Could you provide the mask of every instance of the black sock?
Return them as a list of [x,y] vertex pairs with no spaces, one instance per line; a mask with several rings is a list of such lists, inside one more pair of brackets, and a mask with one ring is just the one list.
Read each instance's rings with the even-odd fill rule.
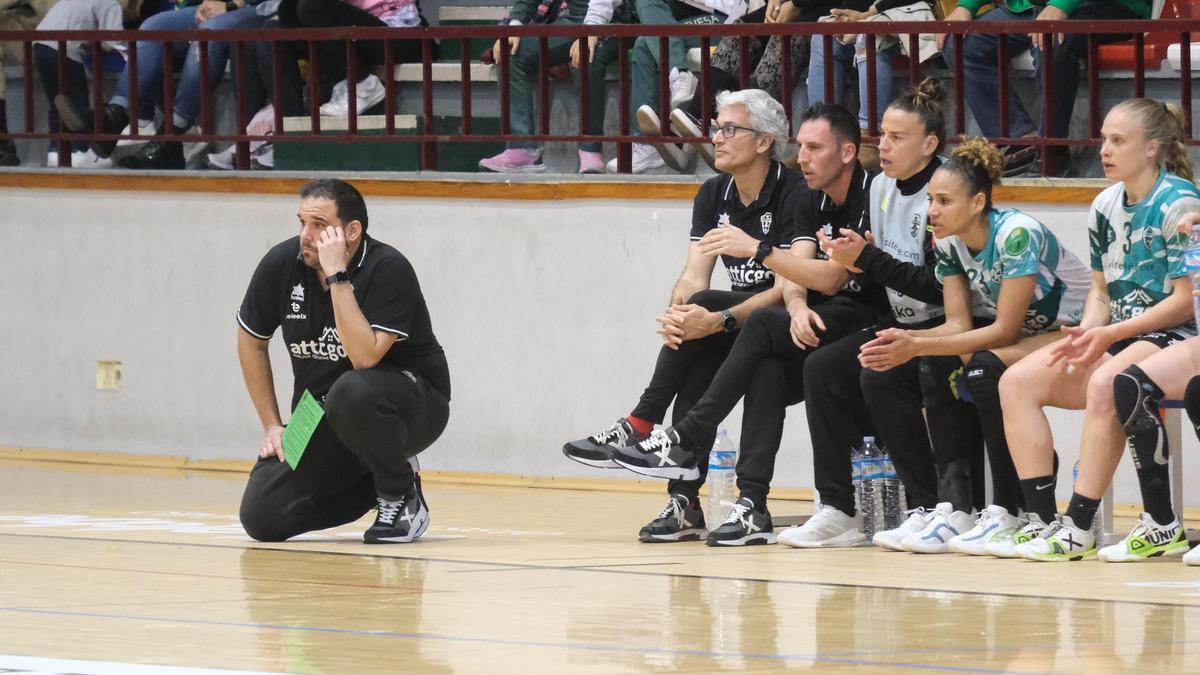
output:
[[[998,387],[999,381],[1007,366],[992,352],[983,351],[975,354],[966,366],[966,383],[976,407],[985,440],[993,490],[992,503],[1002,507],[1015,515],[1022,506],[1022,491],[1018,476],[1010,455],[1005,434],[1002,410]],[[1025,504],[1026,510],[1032,510]]]
[[1052,522],[1057,512],[1055,497],[1055,490],[1056,480],[1054,475],[1046,475],[1027,479],[1020,480],[1020,485],[1024,498],[1027,512],[1036,514],[1046,523]]
[[6,106],[6,98],[0,98],[0,133],[8,133]]
[[1166,394],[1140,369],[1135,364],[1114,377],[1113,389],[1117,415],[1129,440],[1143,500],[1144,510],[1160,525],[1168,524],[1175,519],[1171,501],[1169,474],[1169,448],[1167,435],[1159,415],[1159,403]]
[[1090,530],[1093,524],[1095,515],[1100,503],[1100,499],[1094,499],[1083,496],[1077,493],[1073,493],[1071,500],[1065,515],[1070,517],[1076,527],[1085,530]]

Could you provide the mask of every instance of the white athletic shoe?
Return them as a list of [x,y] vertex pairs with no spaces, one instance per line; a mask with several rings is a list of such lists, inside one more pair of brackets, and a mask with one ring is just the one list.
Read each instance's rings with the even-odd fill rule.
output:
[[1182,556],[1182,560],[1185,564],[1190,565],[1200,566],[1200,546],[1198,546]]
[[[672,143],[653,144],[654,149],[658,152],[665,164],[676,171],[685,171],[694,151],[692,146],[688,145],[678,146]],[[653,108],[647,105],[643,105],[637,111],[637,120],[639,128],[645,136],[657,136],[661,134],[661,119]]]
[[874,545],[891,550],[902,551],[901,543],[906,536],[923,530],[933,516],[933,511],[926,510],[923,506],[908,511],[908,517],[901,525],[896,528],[875,533],[872,540]]
[[[356,114],[361,115],[367,110],[381,102],[386,95],[386,88],[376,75],[370,74],[356,84]],[[345,117],[349,115],[349,99],[348,86],[345,80],[335,84],[329,101],[321,105],[319,111],[322,116],[339,117]]]
[[689,71],[682,71],[673,67],[669,74],[670,109],[678,108],[691,101],[695,96],[699,82],[698,78]]
[[[665,167],[666,163],[652,145],[640,143],[634,143],[632,147],[632,173],[639,174],[657,168]],[[607,163],[607,169],[609,173],[617,173],[617,158],[614,158]]]
[[1008,536],[994,536],[985,543],[985,554],[1003,558],[1010,558],[1019,557],[1015,550],[1016,546],[1038,537],[1047,526],[1036,513],[1027,513],[1020,518],[1014,531]]
[[835,507],[820,504],[813,516],[802,525],[787,529],[778,535],[778,542],[789,546],[803,548],[842,547],[864,546],[868,543],[867,538],[861,532],[859,518],[847,515]]
[[1011,537],[1016,530],[1019,522],[1018,518],[1009,513],[1007,509],[996,505],[989,505],[980,515],[973,528],[951,539],[948,543],[949,550],[954,552],[971,555],[987,555],[986,544],[995,537]]
[[1187,551],[1189,544],[1183,527],[1177,518],[1165,525],[1159,525],[1148,513],[1142,513],[1138,523],[1122,541],[1099,550],[1097,557],[1106,562],[1134,562],[1156,557],[1182,555]]
[[1091,531],[1077,527],[1070,516],[1062,515],[1044,529],[1038,537],[1015,546],[1014,550],[1018,556],[1037,561],[1048,562],[1077,561],[1095,557],[1097,553],[1095,538]]
[[942,502],[936,506],[930,519],[923,530],[908,535],[900,542],[903,550],[916,553],[949,553],[948,543],[950,539],[971,529],[975,521],[975,516],[961,511],[955,511],[949,502]]

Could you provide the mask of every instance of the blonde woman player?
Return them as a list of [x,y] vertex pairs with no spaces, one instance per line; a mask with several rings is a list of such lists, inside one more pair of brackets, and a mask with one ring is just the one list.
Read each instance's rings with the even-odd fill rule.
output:
[[[1078,560],[1097,556],[1096,541],[1091,531],[1094,515],[1122,454],[1127,431],[1145,422],[1145,415],[1132,415],[1144,391],[1154,392],[1141,370],[1126,370],[1168,347],[1197,334],[1192,318],[1190,283],[1183,260],[1190,216],[1198,204],[1191,161],[1183,144],[1182,115],[1177,109],[1149,99],[1130,99],[1109,111],[1103,125],[1101,158],[1106,176],[1117,182],[1095,198],[1089,217],[1092,283],[1082,324],[1062,329],[1067,339],[1040,351],[1005,374],[1001,388],[1008,437],[1030,519],[1013,538],[1017,555],[1040,561]],[[1135,442],[1133,452],[1148,513],[1123,543],[1105,549],[1105,557],[1113,560],[1181,553],[1188,547],[1179,524],[1170,510],[1165,450],[1150,442]],[[1051,432],[1043,408],[1085,409],[1078,476],[1067,512],[1056,521],[1051,458]]]
[[1008,539],[1017,527],[1021,493],[1005,440],[998,384],[1005,369],[1036,350],[1063,337],[1057,328],[1079,323],[1088,286],[1087,268],[1041,223],[1016,209],[997,210],[992,203],[992,190],[1001,175],[1002,158],[998,150],[984,139],[966,139],[934,174],[930,182],[928,217],[937,241],[937,275],[942,279],[946,317],[944,325],[921,331],[888,329],[862,348],[860,359],[863,366],[877,370],[894,367],[918,356],[961,355],[966,363],[966,386],[979,414],[992,474],[993,502],[977,519],[961,510],[939,513],[919,535],[945,538],[948,550],[982,554],[993,538]]

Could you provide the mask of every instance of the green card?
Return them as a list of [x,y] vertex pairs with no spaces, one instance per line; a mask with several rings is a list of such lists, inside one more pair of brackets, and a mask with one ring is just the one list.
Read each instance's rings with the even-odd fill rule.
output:
[[282,435],[282,443],[285,460],[294,471],[302,457],[317,426],[324,414],[323,409],[309,391],[305,390],[289,421]]

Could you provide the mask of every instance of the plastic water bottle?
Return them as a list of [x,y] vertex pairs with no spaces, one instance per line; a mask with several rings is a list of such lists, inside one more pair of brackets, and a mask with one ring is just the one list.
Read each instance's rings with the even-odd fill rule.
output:
[[893,462],[885,450],[882,455],[883,467],[883,526],[885,530],[895,529],[901,524],[903,515],[906,510],[904,488],[897,474]]
[[863,534],[870,538],[875,533],[881,530],[883,524],[882,501],[884,467],[882,451],[874,444],[874,437],[864,437],[861,459],[862,485],[859,502]]
[[[1188,274],[1192,279],[1193,290],[1200,290],[1200,282],[1196,281],[1195,276],[1200,270],[1200,223],[1191,226],[1190,235],[1184,253],[1184,260]],[[1193,302],[1194,316],[1197,321],[1197,325],[1200,326],[1200,297],[1193,296]]]
[[854,491],[855,511],[858,515],[862,513],[862,492],[863,484],[862,480],[863,468],[862,446],[861,445],[851,448],[852,482]]
[[719,428],[710,456],[707,481],[709,487],[707,517],[709,528],[713,529],[723,523],[737,498],[738,492],[736,482],[736,467],[738,456],[738,449],[730,439],[725,428]]

